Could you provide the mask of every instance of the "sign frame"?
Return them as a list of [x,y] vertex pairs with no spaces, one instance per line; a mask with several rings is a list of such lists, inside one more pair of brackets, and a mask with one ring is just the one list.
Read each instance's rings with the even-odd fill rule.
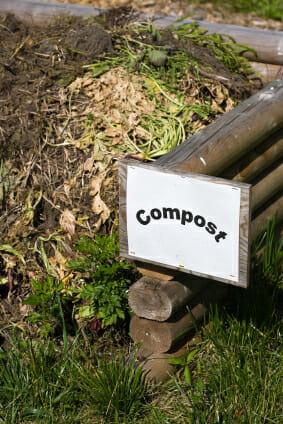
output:
[[[249,282],[250,264],[250,237],[251,215],[251,185],[248,184],[206,175],[180,171],[169,169],[163,166],[159,166],[155,164],[148,164],[132,159],[119,160],[119,216],[120,226],[119,230],[120,238],[120,255],[131,260],[150,264],[167,269],[175,270],[179,272],[213,280],[245,288],[248,287]],[[181,176],[208,182],[236,187],[240,189],[239,241],[239,276],[238,281],[234,281],[216,276],[190,270],[186,268],[173,266],[139,257],[129,253],[128,245],[127,222],[127,191],[128,167],[135,167],[155,171],[162,173]]]

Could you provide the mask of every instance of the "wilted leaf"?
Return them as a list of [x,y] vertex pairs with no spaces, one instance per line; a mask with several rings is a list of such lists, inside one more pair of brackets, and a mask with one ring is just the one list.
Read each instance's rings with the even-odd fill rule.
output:
[[23,255],[14,248],[11,246],[7,244],[2,244],[4,245],[0,245],[0,251],[8,253],[15,256],[25,265],[25,261]]
[[62,212],[60,219],[60,226],[71,236],[73,236],[75,233],[75,226],[76,220],[73,214],[70,210],[66,209]]
[[92,205],[92,211],[97,214],[100,215],[101,220],[102,218],[102,223],[103,223],[108,219],[110,215],[110,211],[109,209],[103,200],[101,199],[99,194],[97,194],[93,200]]

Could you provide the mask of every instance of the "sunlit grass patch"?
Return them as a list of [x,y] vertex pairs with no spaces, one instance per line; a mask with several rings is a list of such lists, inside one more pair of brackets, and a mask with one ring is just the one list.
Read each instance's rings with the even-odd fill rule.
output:
[[117,355],[114,359],[105,353],[105,357],[97,356],[94,351],[91,356],[84,347],[76,341],[64,349],[52,341],[43,342],[39,341],[30,342],[17,339],[11,339],[9,349],[0,350],[0,423],[7,424],[42,423],[46,424],[57,423],[114,423],[127,422],[140,416],[148,398],[147,387],[140,369],[136,366],[134,361],[126,361],[125,357]]

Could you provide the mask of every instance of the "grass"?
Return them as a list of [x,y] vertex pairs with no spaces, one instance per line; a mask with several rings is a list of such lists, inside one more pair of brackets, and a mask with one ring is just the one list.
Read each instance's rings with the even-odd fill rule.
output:
[[141,374],[140,368],[136,367],[134,361],[125,362],[125,357],[120,354],[114,358],[109,354],[99,358],[91,352],[89,348],[83,347],[76,341],[68,346],[67,351],[53,341],[45,342],[40,341],[34,342],[17,339],[11,339],[9,349],[1,351],[0,364],[1,368],[0,381],[0,423],[7,424],[42,423],[46,424],[61,423],[118,423],[124,422],[125,417],[132,419],[137,418],[143,409],[146,398],[146,384]]
[[220,317],[215,310],[211,317],[209,328],[204,334],[200,352],[193,373],[194,377],[192,385],[187,385],[184,380],[177,378],[166,387],[156,406],[164,413],[163,422],[202,424],[210,423],[235,424],[241,423],[246,424],[281,423],[283,418],[282,397],[283,359],[281,333],[277,322],[267,328],[259,329],[250,321],[240,321],[234,316]]
[[[282,240],[276,239],[275,222],[271,221],[264,235],[258,239],[253,248],[253,282],[247,290],[233,288],[226,308],[212,310],[207,324],[204,328],[201,343],[197,346],[198,350],[194,365],[189,368],[193,379],[183,376],[185,369],[181,367],[179,376],[164,387],[161,395],[155,405],[155,409],[151,419],[153,423],[181,423],[204,424],[209,423],[234,424],[254,424],[271,423],[278,424],[283,421],[283,349],[282,332],[283,328],[282,311],[283,300],[282,285],[283,270],[282,255]],[[159,418],[155,419],[156,414]]]
[[[212,0],[212,3],[222,7],[227,7],[238,12],[248,13],[252,12],[261,17],[266,18],[278,20],[283,20],[283,5],[282,0],[224,0],[226,1],[220,0]],[[196,2],[201,3],[205,3],[205,0],[196,0]]]
[[283,302],[282,283],[282,241],[277,240],[275,223],[271,221],[266,231],[253,246],[252,285],[246,290],[232,287],[228,301],[224,308],[212,310],[201,335],[201,339],[184,360],[178,360],[179,370],[175,378],[154,388],[147,385],[134,359],[127,360],[125,349],[110,348],[102,350],[94,343],[90,344],[78,335],[72,343],[66,336],[62,340],[26,340],[22,337],[6,338],[7,348],[0,350],[0,423],[10,424],[47,423],[91,423],[194,424],[280,424],[283,419],[283,375],[282,306]]

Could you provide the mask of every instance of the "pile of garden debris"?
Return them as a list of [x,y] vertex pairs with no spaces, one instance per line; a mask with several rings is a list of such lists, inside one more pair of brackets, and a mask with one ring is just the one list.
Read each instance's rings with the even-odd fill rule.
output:
[[240,54],[245,48],[217,35],[207,35],[195,25],[158,31],[148,23],[134,25],[135,13],[126,14],[125,9],[122,14],[114,10],[97,19],[84,20],[72,18],[56,20],[46,28],[27,25],[10,16],[0,16],[0,221],[0,285],[5,288],[22,287],[31,276],[47,273],[64,280],[68,274],[66,259],[73,256],[73,243],[83,234],[93,235],[98,232],[111,232],[117,224],[117,192],[116,159],[126,155],[151,160],[165,153],[252,93],[258,86],[258,80],[252,79],[249,65]]

